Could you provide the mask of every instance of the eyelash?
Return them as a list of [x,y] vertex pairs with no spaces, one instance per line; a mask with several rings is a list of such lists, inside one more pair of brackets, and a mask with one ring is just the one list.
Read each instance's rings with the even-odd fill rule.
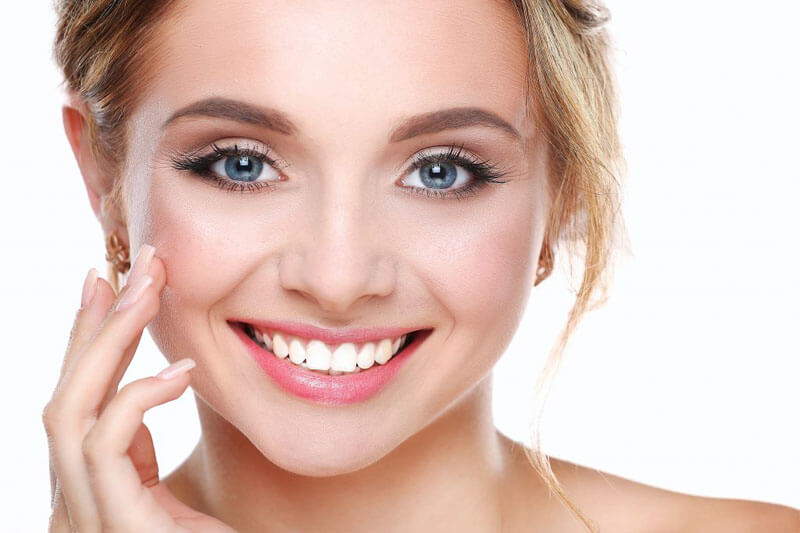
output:
[[181,154],[171,162],[175,170],[192,172],[210,180],[221,189],[232,192],[254,192],[267,188],[273,189],[275,185],[269,182],[239,182],[219,176],[211,170],[211,166],[218,161],[230,157],[251,157],[259,160],[279,171],[289,165],[282,165],[268,156],[268,151],[264,151],[258,148],[245,147],[240,149],[237,144],[230,147],[221,147],[214,142],[211,146],[212,152],[201,156],[196,153]]
[[[407,169],[406,174],[430,164],[446,162],[455,164],[467,170],[473,177],[472,181],[459,189],[449,191],[427,188],[405,186],[402,188],[412,194],[417,194],[428,197],[461,199],[475,194],[490,183],[507,183],[502,179],[507,173],[488,161],[475,158],[470,155],[462,154],[463,146],[449,145],[447,152],[421,154],[417,154]],[[195,153],[183,154],[173,159],[172,165],[176,170],[192,172],[209,179],[222,190],[242,193],[275,188],[273,183],[264,181],[258,182],[240,182],[219,176],[211,170],[211,166],[219,160],[229,157],[253,157],[279,171],[288,166],[279,163],[268,156],[269,151],[248,147],[241,148],[237,145],[230,147],[222,147],[212,143],[210,153],[203,155]]]

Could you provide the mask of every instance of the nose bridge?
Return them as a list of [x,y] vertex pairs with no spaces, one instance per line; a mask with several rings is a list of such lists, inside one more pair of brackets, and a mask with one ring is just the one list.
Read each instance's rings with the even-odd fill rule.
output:
[[327,311],[342,312],[367,296],[385,295],[391,292],[394,282],[393,271],[378,242],[376,228],[371,222],[377,222],[362,182],[357,176],[331,175],[321,177],[307,198],[310,203],[302,216],[307,222],[300,227],[306,234],[295,238],[296,242],[304,243],[294,264],[297,271],[286,279],[294,280],[284,286],[299,290]]
[[371,254],[369,236],[363,223],[366,216],[367,206],[361,193],[361,186],[353,180],[339,180],[333,179],[320,189],[317,216],[312,229],[314,236],[312,247],[315,255],[329,264],[332,270],[344,274],[361,272]]

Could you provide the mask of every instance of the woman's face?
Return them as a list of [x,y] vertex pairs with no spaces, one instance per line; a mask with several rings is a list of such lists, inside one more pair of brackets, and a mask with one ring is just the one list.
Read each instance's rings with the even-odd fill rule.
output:
[[[421,0],[397,2],[291,2],[207,0],[181,3],[161,26],[155,74],[133,116],[125,176],[129,235],[134,252],[142,243],[153,243],[168,272],[161,310],[149,329],[156,343],[171,361],[190,355],[199,363],[192,380],[195,392],[242,433],[271,461],[290,471],[310,475],[332,475],[357,470],[377,460],[430,423],[485,378],[512,338],[527,300],[548,214],[545,143],[526,112],[524,93],[526,54],[523,33],[510,2],[463,0],[454,10],[452,2]],[[333,405],[288,393],[262,370],[229,320],[290,322],[332,329],[395,327],[431,331],[381,391],[363,400]],[[504,183],[484,183],[470,166],[448,159],[409,169],[416,156],[459,152],[468,162],[488,161]],[[477,108],[484,114],[429,115],[454,108]]]

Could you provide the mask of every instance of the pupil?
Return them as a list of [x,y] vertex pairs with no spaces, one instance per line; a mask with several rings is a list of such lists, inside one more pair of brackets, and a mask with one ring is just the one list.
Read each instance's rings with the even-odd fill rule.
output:
[[440,162],[426,165],[422,167],[420,172],[422,181],[426,186],[433,188],[446,188],[451,186],[455,181],[457,177],[457,171],[455,165]]
[[230,157],[226,159],[225,166],[226,173],[230,179],[238,181],[253,181],[258,178],[261,172],[263,164],[257,159],[252,158],[248,156],[241,156],[237,157]]

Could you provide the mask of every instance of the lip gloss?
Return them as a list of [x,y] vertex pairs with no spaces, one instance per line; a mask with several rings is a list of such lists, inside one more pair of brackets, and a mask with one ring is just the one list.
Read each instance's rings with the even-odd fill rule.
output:
[[376,363],[371,367],[354,374],[328,375],[302,368],[286,359],[278,358],[275,354],[259,345],[249,337],[240,324],[230,323],[231,327],[260,367],[272,380],[289,393],[325,405],[339,405],[350,404],[366,400],[376,394],[386,386],[429,334],[430,330],[415,332],[411,343],[395,355],[384,365]]

